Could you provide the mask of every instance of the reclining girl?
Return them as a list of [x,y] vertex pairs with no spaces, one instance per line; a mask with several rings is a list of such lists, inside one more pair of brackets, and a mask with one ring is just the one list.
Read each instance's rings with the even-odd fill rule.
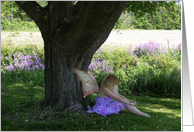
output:
[[[134,101],[131,101],[126,98],[118,93],[118,89],[119,79],[113,74],[109,74],[111,75],[106,76],[102,82],[96,100],[96,104],[92,107],[94,108],[90,108],[90,106],[88,106],[89,111],[88,109],[87,113],[92,113],[96,112],[96,113],[101,115],[105,117],[108,115],[113,114],[119,114],[119,110],[120,111],[126,108],[128,111],[134,114],[143,116],[148,117],[150,117],[151,116],[147,114],[142,112],[135,107],[138,104]],[[83,78],[83,75],[81,79],[81,77],[79,77],[82,82],[82,84],[85,83],[82,78]],[[74,71],[76,72],[80,72],[81,74],[80,69],[79,71]],[[95,84],[97,84],[95,79]],[[94,79],[96,78],[94,77],[93,77]]]
[[147,114],[142,112],[135,107],[138,104],[134,101],[131,101],[126,98],[118,93],[118,88],[119,80],[115,75],[111,74],[106,77],[105,78],[102,83],[100,87],[100,90],[96,99],[96,103],[94,107],[92,109],[89,107],[88,106],[89,110],[86,112],[91,113],[95,112],[105,117],[107,116],[105,115],[115,114],[119,114],[119,111],[123,110],[125,108],[130,112],[134,114],[140,115],[142,116],[149,117],[151,116]]

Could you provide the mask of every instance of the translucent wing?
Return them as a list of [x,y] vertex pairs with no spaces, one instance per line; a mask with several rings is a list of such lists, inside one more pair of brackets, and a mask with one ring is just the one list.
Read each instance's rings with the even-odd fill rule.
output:
[[82,71],[74,68],[74,71],[79,79],[81,80],[83,89],[82,90],[82,91],[85,97],[86,96],[90,94],[94,94],[92,93],[98,92],[99,88],[94,75],[90,69],[89,68],[88,72]]
[[94,75],[90,69],[88,69],[88,73],[92,79],[96,86],[98,86],[96,79]]

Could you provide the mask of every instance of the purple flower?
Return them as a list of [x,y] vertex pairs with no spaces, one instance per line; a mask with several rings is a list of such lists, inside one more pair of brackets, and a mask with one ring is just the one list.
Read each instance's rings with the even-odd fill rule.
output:
[[17,54],[18,53],[14,53],[13,56],[15,57]]
[[111,68],[110,66],[108,69],[108,72],[112,72],[113,70],[112,66]]
[[99,49],[94,53],[98,54],[99,53]]
[[149,66],[149,64],[150,63],[146,62],[147,66]]
[[39,66],[37,65],[33,66],[36,68],[34,69],[39,69]]
[[31,69],[36,70],[34,69],[39,69],[41,66],[43,71],[44,69],[44,64],[42,64],[41,59],[36,57],[36,55],[22,55],[22,53],[18,52],[20,53],[17,53],[13,54],[13,65],[9,65],[6,67],[7,71],[18,70],[23,70],[21,69],[28,70],[30,71]]
[[166,50],[164,52],[168,54],[169,53],[168,50],[164,49]]
[[132,54],[134,54],[134,50],[132,49],[130,49],[129,53]]
[[13,65],[11,65],[13,64],[9,65],[6,67],[7,71],[13,71],[11,70],[15,71],[15,69]]
[[102,55],[99,53],[98,56],[99,57]]
[[39,64],[39,67],[43,68],[41,69],[44,70],[44,68],[45,68],[43,64]]
[[113,68],[109,66],[109,64],[110,63],[106,62],[107,61],[101,58],[97,58],[96,60],[94,57],[89,65],[89,68],[93,70],[100,70],[102,72],[108,72],[106,71],[111,72]]
[[169,49],[169,38],[167,41],[168,47]]
[[42,70],[46,69],[45,68],[44,64],[43,66],[42,64]]
[[179,43],[176,48],[176,49],[178,52],[181,48],[181,43]]
[[181,46],[181,43],[179,43],[178,47],[180,50]]
[[176,52],[174,55],[175,59],[176,57]]
[[139,62],[137,62],[136,65],[139,66]]
[[[152,41],[148,42],[150,43],[139,44],[141,45],[136,45],[135,49],[136,53],[134,54],[138,55],[136,54],[141,54],[142,55],[147,54],[147,56],[151,54],[152,55],[156,55],[164,46],[162,44],[156,43]],[[130,53],[132,54],[131,50]]]
[[94,70],[95,69],[95,65],[93,61],[92,61],[89,66],[90,69]]
[[17,67],[20,69],[24,69],[25,65],[22,63]]
[[33,68],[28,67],[27,66],[27,70],[29,71]]

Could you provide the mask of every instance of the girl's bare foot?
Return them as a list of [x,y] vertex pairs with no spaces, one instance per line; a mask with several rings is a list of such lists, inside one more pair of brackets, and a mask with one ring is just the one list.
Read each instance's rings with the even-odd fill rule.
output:
[[148,117],[152,117],[151,116],[145,113],[143,113],[142,116]]

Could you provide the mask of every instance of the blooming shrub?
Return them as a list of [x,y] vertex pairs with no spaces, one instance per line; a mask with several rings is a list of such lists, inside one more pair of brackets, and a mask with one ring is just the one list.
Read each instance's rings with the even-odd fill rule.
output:
[[[120,82],[119,86],[120,90],[119,92],[124,95],[131,95],[129,94],[138,95],[146,95],[160,97],[172,97],[181,98],[181,42],[178,46],[170,48],[166,48],[161,44],[150,42],[149,43],[141,44],[133,48],[130,46],[128,50],[118,49],[100,49],[96,51],[89,66],[88,67],[93,71],[99,86],[105,76],[111,73],[115,74],[119,78]],[[12,54],[8,54],[4,56],[6,54],[1,55],[1,74],[2,80],[10,81],[31,83],[37,85],[44,86],[44,60],[41,60],[43,57],[36,54],[29,54],[25,55],[19,52]]]
[[[181,42],[178,46],[171,48],[167,48],[160,44],[152,42],[148,42],[150,43],[140,44],[133,48],[131,47],[124,53],[123,50],[115,49],[110,51],[109,49],[98,52],[97,54],[101,54],[100,57],[108,61],[110,66],[112,66],[114,70],[114,74],[119,77],[120,83],[119,88],[120,86],[120,94],[124,94],[147,95],[161,97],[175,97],[180,98],[181,94],[181,71],[180,67],[181,63]],[[170,72],[173,70],[175,72]],[[100,76],[99,74],[95,76]],[[96,56],[98,55],[93,55]]]
[[90,69],[96,71],[97,70],[101,72],[106,72],[111,73],[115,72],[113,71],[113,67],[110,67],[109,64],[105,59],[101,58],[101,53],[100,55],[99,53],[97,58],[92,58],[92,60],[89,66]]
[[88,68],[90,68],[95,74],[96,79],[98,84],[100,85],[100,84],[105,76],[109,74],[114,72],[113,66],[112,68],[109,63],[110,62],[108,62],[103,58],[102,57],[100,52],[101,51],[103,50],[101,48],[99,52],[99,50],[98,49],[92,59],[91,63],[90,63]]
[[[44,64],[42,63],[40,58],[39,58],[35,55],[22,55],[19,51],[18,55],[17,53],[13,54],[14,55],[11,57],[7,56],[7,60],[9,63],[10,64],[6,66],[6,71],[10,71],[23,70],[28,70],[28,71],[37,69],[42,68],[43,71],[44,69]],[[12,58],[13,57],[13,60]]]
[[5,57],[1,56],[1,60],[6,61],[10,64],[9,65],[5,65],[1,67],[2,78],[8,80],[13,81],[13,80],[17,81],[18,80],[21,82],[25,82],[29,83],[32,82],[35,84],[43,86],[44,84],[44,68],[45,68],[43,63],[42,63],[41,59],[36,56],[35,54],[33,55],[21,55],[23,54],[19,52],[19,53],[10,54],[10,56]]

